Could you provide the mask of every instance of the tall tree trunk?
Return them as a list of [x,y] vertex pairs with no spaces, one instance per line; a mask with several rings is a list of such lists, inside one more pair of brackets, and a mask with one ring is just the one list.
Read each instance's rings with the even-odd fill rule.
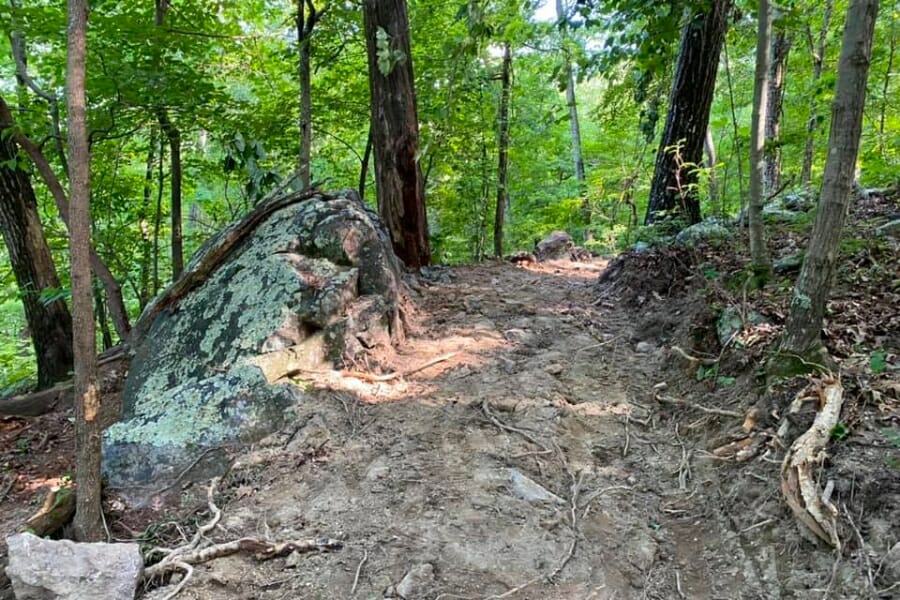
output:
[[732,0],[712,0],[705,10],[695,13],[683,30],[665,127],[657,156],[645,223],[654,223],[664,214],[679,213],[690,225],[701,220],[700,205],[696,190],[697,177],[696,166],[702,164],[703,143],[708,125],[720,54],[724,42]]
[[796,283],[781,348],[783,352],[803,357],[811,355],[819,346],[826,302],[829,295],[835,265],[838,258],[842,229],[849,206],[857,161],[875,21],[878,10],[878,0],[851,0],[848,8],[842,44],[832,116],[829,146],[818,210],[803,267]]
[[160,275],[159,263],[160,253],[160,234],[162,222],[162,206],[165,177],[164,172],[165,144],[162,136],[159,137],[159,157],[157,175],[158,180],[153,235],[153,295],[156,296],[162,286]]
[[[40,174],[42,179],[53,197],[61,219],[71,232],[69,217],[70,207],[65,191],[50,164],[38,146],[21,132],[15,132],[13,136],[14,141],[26,152]],[[89,247],[89,256],[91,267],[95,274],[101,282],[106,292],[111,315],[118,335],[123,341],[127,341],[130,335],[130,324],[127,311],[124,304],[120,285],[106,265],[92,247]],[[0,119],[12,123],[12,114],[3,97],[0,95]]]
[[729,102],[733,134],[733,152],[737,162],[738,189],[739,195],[739,215],[743,218],[745,203],[743,169],[743,159],[744,155],[742,148],[739,123],[737,116],[733,81],[730,61],[727,41],[723,43],[724,65],[729,96]]
[[503,257],[503,227],[505,219],[505,212],[509,201],[508,184],[509,117],[511,78],[511,45],[509,41],[505,42],[501,75],[501,93],[499,110],[498,173],[496,208],[494,224],[494,253],[496,257]]
[[[0,225],[22,301],[36,356],[39,388],[47,387],[60,380],[67,378],[73,364],[72,333],[72,320],[64,300],[60,299],[45,304],[40,297],[42,291],[51,288],[60,289],[60,282],[41,224],[34,192],[28,174],[17,166],[18,148],[13,138],[0,135]],[[14,126],[6,111],[0,111],[0,132]]]
[[759,0],[754,99],[751,121],[751,145],[750,198],[748,214],[751,261],[753,269],[757,275],[763,279],[767,277],[770,267],[764,232],[764,225],[762,219],[762,210],[766,195],[764,182],[765,162],[765,125],[767,112],[768,90],[768,80],[772,24],[771,13],[768,0]]
[[811,175],[815,149],[815,134],[818,123],[818,104],[816,91],[822,75],[828,34],[833,12],[833,0],[825,0],[823,19],[817,42],[814,44],[811,31],[807,25],[807,39],[808,47],[813,59],[813,78],[812,85],[813,91],[810,95],[809,115],[807,123],[807,132],[801,176],[802,185],[808,188],[811,184]]
[[[173,282],[179,278],[184,269],[183,244],[182,190],[183,170],[181,156],[181,132],[172,122],[165,107],[161,105],[156,108],[156,117],[163,133],[169,141],[170,153],[171,233],[171,248],[172,276]],[[168,10],[170,6],[170,0],[156,0],[155,23],[156,27],[162,27]]]
[[891,31],[889,41],[889,48],[888,59],[882,83],[882,93],[879,120],[879,139],[878,143],[880,153],[884,158],[886,154],[885,133],[886,118],[888,107],[893,104],[889,99],[890,82],[895,59],[897,42],[897,20],[892,18],[891,25]]
[[[709,197],[711,206],[715,207],[719,202],[720,196],[719,191],[717,169],[717,162],[718,164],[716,149],[711,129],[707,128],[706,135],[704,141],[704,148],[706,155],[706,167],[709,172]],[[724,210],[720,210],[720,216],[724,216]]]
[[419,143],[418,120],[406,0],[364,0],[363,4],[370,87],[376,182],[379,212],[389,231],[396,254],[409,267],[418,268],[429,264],[431,259],[425,206],[424,181],[418,158]]
[[68,0],[67,101],[69,125],[70,183],[70,246],[74,333],[76,470],[77,491],[74,524],[75,537],[78,541],[95,542],[102,538],[101,487],[100,471],[101,455],[101,425],[99,417],[100,401],[97,376],[95,325],[94,321],[90,259],[90,159],[87,130],[85,82],[86,78],[86,36],[88,11],[87,0]]
[[300,105],[300,142],[299,165],[300,182],[304,189],[309,188],[311,181],[310,167],[311,157],[312,130],[311,71],[311,35],[320,15],[316,10],[312,0],[296,0],[297,4],[295,23],[297,30],[299,61]]
[[765,122],[765,137],[766,141],[764,183],[764,188],[767,194],[775,193],[781,182],[781,151],[780,136],[783,106],[786,64],[791,47],[792,41],[785,31],[779,29],[772,40],[770,54],[770,65],[768,75],[768,91],[767,108]]
[[149,302],[152,294],[151,278],[153,257],[153,240],[150,222],[152,207],[153,188],[156,133],[155,128],[151,127],[149,135],[142,202],[138,216],[141,239],[141,253],[138,298],[141,312]]
[[563,61],[563,73],[565,80],[567,105],[569,114],[570,133],[575,177],[578,184],[580,194],[586,193],[585,184],[586,178],[583,158],[579,116],[578,117],[574,74],[571,61],[571,57],[566,46],[568,38],[568,12],[565,0],[556,0],[557,19],[559,24],[561,40]]

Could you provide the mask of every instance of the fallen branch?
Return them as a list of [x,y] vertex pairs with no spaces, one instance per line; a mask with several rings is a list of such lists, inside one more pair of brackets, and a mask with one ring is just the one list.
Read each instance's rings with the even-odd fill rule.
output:
[[51,535],[67,524],[74,516],[76,505],[76,492],[71,488],[55,486],[51,488],[45,497],[41,509],[26,521],[22,529],[39,537]]
[[837,508],[820,493],[815,475],[826,456],[824,450],[839,419],[843,400],[843,389],[839,379],[829,377],[823,380],[819,389],[820,401],[820,410],[810,428],[793,442],[784,459],[781,470],[781,488],[786,501],[797,519],[818,537],[839,550],[840,542],[837,531]]
[[677,399],[661,395],[657,395],[656,400],[662,403],[677,406],[682,406],[694,409],[705,413],[738,418],[743,419],[745,415],[739,412],[725,409],[711,408],[707,407],[685,400]]

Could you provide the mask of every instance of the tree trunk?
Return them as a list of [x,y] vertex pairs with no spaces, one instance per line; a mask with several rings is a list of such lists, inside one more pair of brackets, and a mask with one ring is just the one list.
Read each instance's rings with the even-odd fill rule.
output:
[[[14,141],[26,152],[40,174],[45,184],[53,197],[61,219],[70,230],[69,214],[70,208],[66,193],[48,161],[38,146],[21,132],[13,133]],[[128,340],[131,328],[121,291],[121,287],[106,265],[91,246],[89,253],[91,267],[106,291],[111,315],[118,335],[124,341]],[[0,119],[12,123],[12,116],[4,99],[0,95]]]
[[[64,300],[60,299],[47,303],[41,301],[40,294],[45,289],[59,289],[61,285],[41,224],[34,192],[28,173],[13,165],[18,157],[18,149],[13,138],[0,135],[0,225],[22,301],[36,356],[39,388],[45,388],[60,380],[67,379],[73,364],[72,335],[72,319]],[[0,132],[14,126],[7,112],[0,109]]]
[[494,253],[496,257],[503,257],[503,227],[505,219],[505,212],[509,202],[508,185],[509,116],[511,77],[511,44],[507,41],[504,45],[504,51],[501,75],[501,92],[499,112],[498,173],[496,208],[494,226]]
[[566,47],[566,42],[568,38],[568,11],[564,0],[556,0],[557,17],[559,24],[563,49],[563,66],[566,88],[566,96],[569,115],[570,133],[575,177],[578,184],[580,194],[586,194],[585,184],[586,178],[582,150],[580,123],[577,108],[574,74],[569,53]]
[[183,271],[184,266],[183,249],[182,216],[182,175],[181,142],[180,132],[169,119],[167,111],[163,108],[157,110],[158,121],[162,131],[168,139],[170,151],[170,157],[171,233],[172,279],[177,280]]
[[369,75],[376,179],[379,212],[390,233],[394,249],[399,258],[409,267],[416,269],[431,262],[424,194],[424,182],[418,158],[419,142],[418,121],[406,2],[405,0],[364,0],[363,4]]
[[878,9],[878,0],[850,0],[844,32],[833,107],[829,146],[818,210],[806,257],[795,287],[781,348],[782,352],[803,357],[808,356],[818,350],[826,303],[838,255],[842,229],[849,206],[858,154],[868,73],[870,64],[875,21]]
[[889,48],[888,59],[882,83],[882,92],[879,122],[879,133],[878,140],[879,150],[882,156],[886,158],[885,127],[888,108],[893,104],[889,99],[890,82],[895,59],[897,42],[897,19],[891,21],[891,31],[889,41]]
[[73,525],[76,540],[86,542],[100,541],[103,531],[101,507],[101,482],[100,475],[101,447],[100,400],[97,377],[95,325],[94,321],[90,257],[90,159],[87,130],[85,85],[86,75],[86,36],[88,11],[87,0],[68,0],[68,32],[66,85],[69,126],[70,184],[70,246],[73,312],[73,326],[75,381],[76,479],[77,486],[76,513]]
[[[706,167],[709,172],[709,197],[711,206],[716,206],[719,202],[719,191],[717,171],[717,162],[718,164],[716,149],[711,129],[707,128],[706,135],[704,141],[704,148],[706,155]],[[720,210],[720,216],[724,216],[724,210]]]
[[739,124],[737,116],[733,81],[727,42],[723,42],[724,65],[729,95],[729,102],[733,134],[733,152],[737,162],[738,189],[739,195],[739,215],[743,218],[745,203],[743,171],[743,155]]
[[813,72],[812,91],[810,98],[809,117],[807,123],[807,132],[803,164],[801,174],[801,180],[804,187],[808,188],[811,184],[811,173],[815,148],[815,133],[818,122],[818,109],[816,89],[822,76],[824,61],[824,55],[826,50],[827,36],[833,11],[833,0],[826,0],[824,10],[822,26],[820,30],[817,44],[814,47],[811,32],[807,27],[808,46],[813,59]]
[[141,312],[149,302],[152,294],[151,278],[153,258],[153,241],[150,223],[150,216],[152,208],[153,186],[156,136],[155,128],[151,128],[149,136],[142,203],[138,217],[141,237],[141,252],[138,297]]
[[[171,248],[172,276],[173,282],[179,278],[184,269],[182,220],[182,171],[181,148],[181,132],[172,122],[165,107],[161,105],[156,108],[156,117],[163,133],[169,141],[170,153],[171,234]],[[155,7],[155,26],[160,27],[164,24],[166,15],[170,5],[170,0],[156,0]]]
[[765,129],[768,95],[768,80],[772,24],[771,13],[768,0],[759,0],[758,11],[758,27],[756,57],[754,100],[751,118],[751,145],[750,198],[748,214],[751,261],[754,272],[763,279],[768,275],[770,263],[766,246],[762,216],[762,210],[766,195],[764,183],[765,163]]
[[766,194],[772,194],[777,190],[781,182],[781,154],[780,139],[781,121],[783,114],[784,89],[786,64],[792,42],[784,30],[779,30],[775,35],[772,41],[770,53],[770,65],[768,73],[768,90],[767,109],[765,119],[765,137],[766,143],[764,181],[764,187]]
[[645,221],[648,225],[677,212],[689,225],[701,221],[700,204],[696,188],[697,178],[696,167],[702,164],[703,145],[709,119],[720,55],[728,25],[728,20],[732,4],[732,0],[712,0],[707,10],[694,14],[683,30],[665,127],[657,157]]
[[[320,15],[311,0],[297,0],[296,25],[298,41],[299,64],[300,102],[300,144],[299,163],[300,181],[303,188],[309,188],[311,181],[310,165],[311,159],[312,128],[311,121],[312,112],[311,103],[311,35]],[[308,17],[306,13],[307,7],[309,12]]]
[[358,188],[360,199],[364,201],[370,161],[372,152],[372,145],[373,141],[372,136],[372,127],[370,122],[368,130],[367,139],[362,161],[361,162],[360,174]]

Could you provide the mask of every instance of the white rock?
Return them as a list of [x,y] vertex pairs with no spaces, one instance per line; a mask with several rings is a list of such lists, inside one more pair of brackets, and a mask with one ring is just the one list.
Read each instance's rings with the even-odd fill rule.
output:
[[138,544],[78,543],[66,540],[46,540],[25,532],[7,538],[9,562],[6,572],[10,579],[16,600],[133,600],[143,570],[143,562]]

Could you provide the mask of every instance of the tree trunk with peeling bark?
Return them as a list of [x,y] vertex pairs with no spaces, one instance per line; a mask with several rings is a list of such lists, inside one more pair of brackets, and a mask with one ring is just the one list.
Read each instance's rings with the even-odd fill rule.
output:
[[875,22],[878,9],[878,0],[852,0],[848,8],[833,105],[828,157],[826,163],[819,205],[805,260],[794,289],[789,315],[781,345],[781,353],[805,357],[815,354],[821,345],[820,336],[835,266],[838,256],[842,230],[850,202],[858,154]]
[[68,30],[66,86],[69,126],[70,188],[70,248],[73,312],[76,472],[77,491],[75,516],[73,524],[76,540],[86,542],[101,541],[103,535],[100,468],[101,458],[101,429],[97,367],[96,344],[90,260],[90,153],[88,141],[86,106],[86,41],[88,10],[87,0],[68,0]]
[[406,0],[363,0],[364,24],[368,59],[376,182],[379,212],[390,233],[395,253],[408,267],[416,269],[429,264],[431,259],[425,205],[424,180],[418,158],[419,146],[418,120]]

